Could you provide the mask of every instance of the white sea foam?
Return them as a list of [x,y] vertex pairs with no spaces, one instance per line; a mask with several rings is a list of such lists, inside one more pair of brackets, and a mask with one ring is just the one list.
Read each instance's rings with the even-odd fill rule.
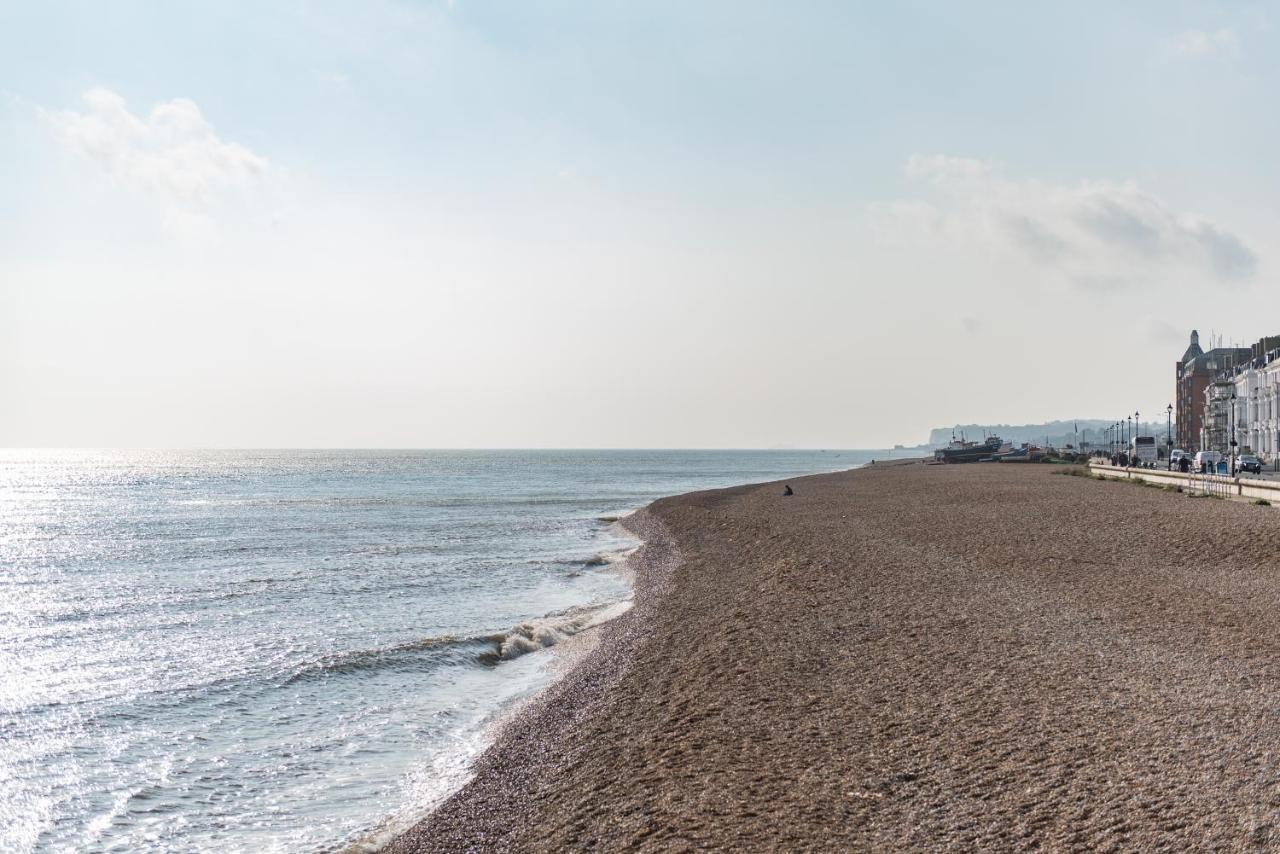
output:
[[515,627],[500,640],[496,651],[497,657],[502,660],[511,660],[527,653],[550,647],[589,628],[620,615],[631,607],[631,599],[625,599],[618,602],[601,606],[576,608],[564,613],[550,615],[523,623]]

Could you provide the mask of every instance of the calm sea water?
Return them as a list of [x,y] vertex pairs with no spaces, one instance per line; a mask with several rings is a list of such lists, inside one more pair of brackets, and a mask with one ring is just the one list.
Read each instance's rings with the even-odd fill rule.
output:
[[486,722],[551,679],[543,647],[624,607],[629,591],[610,563],[612,555],[635,545],[599,517],[621,514],[666,494],[853,466],[885,452],[438,452],[422,451],[106,452],[0,451],[0,851],[319,850],[372,841],[416,817],[465,779],[467,764],[484,746]]

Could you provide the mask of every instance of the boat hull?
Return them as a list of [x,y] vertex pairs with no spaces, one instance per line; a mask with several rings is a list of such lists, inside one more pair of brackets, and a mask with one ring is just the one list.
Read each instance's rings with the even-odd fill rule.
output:
[[935,460],[946,463],[960,463],[975,462],[993,456],[1002,445],[997,441],[963,448],[945,448],[935,451]]

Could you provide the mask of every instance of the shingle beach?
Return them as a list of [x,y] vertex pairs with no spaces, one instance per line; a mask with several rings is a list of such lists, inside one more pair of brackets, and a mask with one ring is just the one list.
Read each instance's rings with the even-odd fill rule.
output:
[[1240,848],[1280,846],[1280,563],[1280,510],[1084,478],[1056,476],[1053,465],[927,465],[916,461],[793,480],[794,496],[783,497],[781,483],[689,494],[657,501],[627,522],[646,543],[634,557],[636,606],[602,628],[583,660],[509,723],[479,762],[473,781],[391,845],[390,851],[687,849],[884,850]]

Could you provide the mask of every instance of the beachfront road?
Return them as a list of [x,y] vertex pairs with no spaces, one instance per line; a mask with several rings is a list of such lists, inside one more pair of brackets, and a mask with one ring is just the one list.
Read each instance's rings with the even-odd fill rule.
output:
[[1054,466],[904,464],[791,481],[796,495],[783,498],[781,484],[692,494],[656,502],[639,524],[651,544],[652,568],[639,567],[637,607],[601,632],[600,645],[577,670],[548,692],[481,762],[476,780],[395,846],[400,850],[641,848],[885,850],[1240,848],[1280,843],[1280,510],[1057,474]]

